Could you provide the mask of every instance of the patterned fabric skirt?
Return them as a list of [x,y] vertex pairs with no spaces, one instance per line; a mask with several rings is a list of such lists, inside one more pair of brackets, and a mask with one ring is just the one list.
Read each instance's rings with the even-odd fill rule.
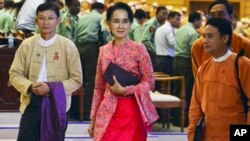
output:
[[146,141],[147,136],[147,132],[145,124],[143,122],[139,108],[135,98],[133,97],[119,97],[116,111],[113,116],[105,133],[101,141]]

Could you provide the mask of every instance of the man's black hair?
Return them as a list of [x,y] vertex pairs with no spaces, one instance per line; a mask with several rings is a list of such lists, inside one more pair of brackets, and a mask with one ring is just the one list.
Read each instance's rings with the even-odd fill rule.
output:
[[46,2],[44,3],[39,5],[36,12],[36,14],[37,16],[39,12],[44,12],[42,11],[50,10],[54,11],[57,16],[58,19],[60,15],[59,7],[55,4],[50,2]]
[[200,20],[201,18],[201,14],[198,12],[193,12],[189,14],[188,21],[192,23],[196,22],[194,21],[196,20]]
[[229,46],[231,45],[232,35],[233,33],[231,24],[228,20],[221,18],[212,18],[208,19],[208,20],[206,24],[207,25],[205,26],[210,25],[214,27],[217,28],[217,29],[219,32],[221,36],[228,35],[229,37],[229,41],[228,39],[227,45]]
[[210,11],[212,8],[214,6],[218,4],[220,4],[224,5],[227,11],[228,15],[230,15],[230,17],[233,13],[233,5],[229,2],[227,1],[229,0],[216,0],[210,4],[208,8],[208,13],[210,13]]

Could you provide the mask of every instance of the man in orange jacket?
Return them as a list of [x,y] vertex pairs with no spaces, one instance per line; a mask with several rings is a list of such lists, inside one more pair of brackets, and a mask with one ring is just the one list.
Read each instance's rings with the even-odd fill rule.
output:
[[[216,17],[227,19],[229,21],[231,21],[232,16],[233,12],[233,7],[231,3],[230,3],[226,0],[214,0],[216,1],[212,2],[208,8],[208,11],[209,15],[211,18]],[[193,45],[191,55],[192,53],[192,66],[193,72],[195,77],[196,76],[198,69],[203,63],[211,57],[212,56],[204,52],[206,51],[205,50],[203,44],[204,39],[201,37],[195,41]],[[230,50],[233,52],[238,53],[239,49],[242,48],[245,50],[245,56],[249,58],[250,58],[250,40],[246,38],[241,36],[238,34],[234,32],[232,38],[232,43],[230,47]]]
[[[203,35],[204,35],[204,39],[203,43],[206,53],[210,54],[212,57],[201,65],[197,73],[193,90],[189,112],[189,126],[187,130],[188,136],[188,141],[194,141],[195,132],[195,128],[201,116],[204,115],[204,127],[202,141],[230,141],[230,125],[250,124],[250,110],[247,109],[250,105],[249,101],[250,97],[250,86],[249,88],[250,79],[249,75],[250,69],[250,60],[246,57],[240,57],[238,60],[238,73],[236,73],[235,62],[237,54],[229,50],[233,32],[229,21],[222,18],[210,18],[207,22],[205,28]],[[246,97],[246,102],[241,96],[240,88],[238,84],[236,75],[237,75],[243,90]]]

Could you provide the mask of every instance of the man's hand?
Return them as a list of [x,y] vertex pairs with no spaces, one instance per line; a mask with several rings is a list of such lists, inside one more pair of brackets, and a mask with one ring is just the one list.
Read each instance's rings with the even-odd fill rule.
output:
[[112,93],[120,95],[124,95],[125,93],[125,88],[121,86],[119,82],[117,80],[115,76],[113,76],[114,84],[113,86],[110,86],[110,89]]
[[44,96],[49,96],[50,89],[49,88],[48,84],[43,82],[36,82],[34,83],[33,83],[31,87],[31,91],[37,95]]

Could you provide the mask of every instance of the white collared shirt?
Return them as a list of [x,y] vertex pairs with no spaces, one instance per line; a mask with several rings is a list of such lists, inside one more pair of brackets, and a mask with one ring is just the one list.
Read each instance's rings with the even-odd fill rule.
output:
[[228,50],[225,55],[222,56],[218,58],[213,58],[213,61],[216,62],[222,62],[226,60],[232,53],[230,50]]
[[[47,56],[47,51],[46,49],[46,53],[44,57],[42,65],[40,71],[39,76],[37,82],[45,82],[49,81],[47,79],[47,68],[46,64]],[[57,35],[56,37],[56,33],[52,38],[46,41],[47,40],[44,40],[40,35],[39,41],[38,41],[40,46],[44,47],[45,48],[46,48],[54,43],[55,43]]]
[[156,30],[155,35],[154,41],[156,49],[156,55],[165,56],[169,56],[174,57],[175,53],[175,28],[168,22],[165,23],[165,24],[161,26]]
[[45,0],[25,0],[25,1],[17,17],[17,21],[16,23],[17,29],[22,29],[35,31],[36,27],[36,20],[35,22],[36,14],[36,10],[39,5],[45,2]]

